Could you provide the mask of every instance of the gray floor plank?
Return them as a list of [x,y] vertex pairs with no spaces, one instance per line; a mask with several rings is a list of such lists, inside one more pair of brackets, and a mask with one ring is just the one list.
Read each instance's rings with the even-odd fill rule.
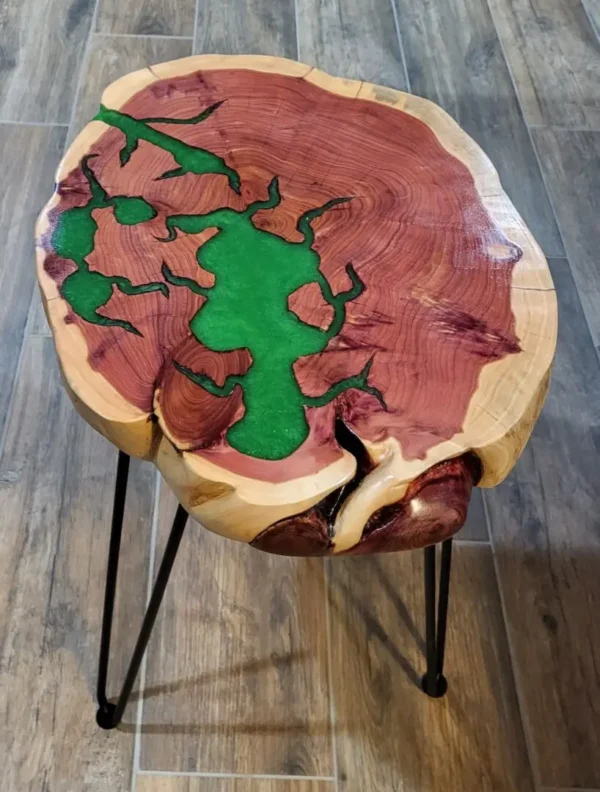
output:
[[2,296],[0,308],[0,376],[2,383],[0,390],[0,438],[4,427],[16,372],[22,340],[35,281],[34,235],[33,230],[36,217],[45,201],[50,197],[54,175],[63,148],[66,130],[59,127],[0,124],[0,166],[3,176],[3,193],[0,205],[0,249],[4,253],[0,259],[0,292]]
[[424,669],[423,624],[424,614],[422,552],[363,557],[359,559],[333,559],[328,563],[331,582],[332,671],[337,719],[336,737],[340,792],[362,792],[366,790],[396,790],[400,792],[526,792],[534,790],[516,696],[490,547],[484,544],[456,545],[453,558],[446,666],[449,693],[442,699],[428,699],[417,684]]
[[460,540],[479,541],[485,542],[489,541],[486,516],[484,509],[482,494],[482,490],[474,487],[468,509],[467,519],[461,531],[457,534],[456,538]]
[[541,784],[552,787],[600,787],[600,647],[598,616],[600,609],[600,525],[597,506],[598,486],[598,453],[600,449],[600,369],[567,262],[552,262],[560,313],[558,348],[549,398],[523,455],[509,479],[502,486],[485,492],[517,675]]
[[296,58],[297,54],[296,31],[294,0],[240,0],[239,2],[225,3],[220,0],[204,0],[199,4],[195,48],[195,53],[246,54],[260,54]]
[[129,0],[125,2],[118,0],[99,0],[96,30],[105,33],[169,36],[194,36],[196,0]]
[[159,38],[95,35],[92,38],[88,60],[82,75],[80,92],[77,106],[69,133],[70,141],[90,121],[97,112],[103,90],[112,82],[124,75],[147,66],[191,55],[192,42],[164,37]]
[[[45,338],[27,338],[3,454],[0,458],[0,648],[0,739],[4,760],[0,765],[0,788],[22,792],[65,792],[76,789],[86,792],[129,789],[133,743],[127,729],[107,735],[96,727],[94,696],[112,496],[116,465],[116,450],[78,417],[61,385],[52,340]],[[111,693],[121,684],[144,607],[149,539],[155,477],[149,466],[135,464],[131,478],[123,540],[120,594],[117,605],[110,672]],[[126,722],[135,717],[135,703],[126,711]]]
[[[489,0],[492,13],[497,26],[524,110],[527,122],[532,125],[543,125],[600,130],[600,59],[598,55],[598,43],[590,20],[581,2],[556,0]],[[598,11],[593,1],[589,7],[593,13]]]
[[51,336],[51,332],[42,304],[39,288],[35,287],[33,293],[29,310],[29,318],[27,324],[28,335],[36,336]]
[[410,0],[395,0],[406,59],[411,90],[436,102],[446,109],[458,122],[484,149],[498,170],[504,187],[547,256],[563,256],[564,251],[552,209],[547,196],[533,146],[523,118],[488,7],[485,0],[431,0],[427,3],[415,3]]
[[387,0],[297,0],[299,59],[333,74],[348,78],[364,80],[405,90],[408,86],[391,3]]
[[77,90],[79,72],[92,21],[95,0],[82,0],[74,3],[70,0],[49,0],[41,4],[35,0],[7,0],[3,5],[0,17],[0,28],[2,36],[2,49],[0,61],[0,119],[14,121],[52,122],[68,124]]
[[600,214],[600,133],[538,129],[534,131],[534,137],[556,212],[573,273],[596,346],[600,351],[600,269],[598,265],[600,245],[600,225],[598,221]]

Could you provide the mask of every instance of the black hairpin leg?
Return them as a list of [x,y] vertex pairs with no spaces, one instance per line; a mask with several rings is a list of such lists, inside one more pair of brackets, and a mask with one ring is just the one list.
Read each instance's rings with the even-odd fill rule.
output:
[[182,506],[178,507],[169,538],[138,638],[122,689],[116,704],[109,702],[106,693],[108,665],[122,528],[130,457],[120,451],[118,463],[109,551],[101,638],[97,692],[99,708],[96,715],[97,724],[104,729],[113,729],[120,723],[138,673],[163,597],[189,514]]
[[426,648],[427,670],[422,679],[422,689],[429,696],[435,698],[441,697],[446,693],[447,685],[443,672],[448,606],[452,545],[452,538],[442,542],[438,606],[436,620],[436,545],[425,548],[424,554],[426,629]]

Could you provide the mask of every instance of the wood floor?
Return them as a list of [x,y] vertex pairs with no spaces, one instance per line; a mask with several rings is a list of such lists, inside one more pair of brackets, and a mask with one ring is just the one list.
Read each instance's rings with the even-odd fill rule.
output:
[[[600,202],[600,6],[599,0],[79,0],[4,0],[0,9],[0,294],[0,788],[4,792],[537,792],[553,790],[600,790]],[[423,668],[422,557],[419,553],[322,561],[271,557],[188,526],[139,685],[119,730],[108,734],[95,727],[93,701],[116,450],[79,420],[60,386],[53,347],[34,286],[32,233],[35,216],[52,191],[53,173],[64,147],[95,111],[102,88],[122,74],[148,64],[211,51],[264,53],[298,58],[336,74],[374,81],[429,97],[444,106],[493,158],[506,188],[551,261],[560,303],[560,336],[551,393],[531,441],[509,481],[475,498],[455,553],[447,660],[450,691],[444,700],[428,700],[414,685]],[[129,494],[110,681],[115,692],[122,679],[176,505],[149,466],[136,462]]]

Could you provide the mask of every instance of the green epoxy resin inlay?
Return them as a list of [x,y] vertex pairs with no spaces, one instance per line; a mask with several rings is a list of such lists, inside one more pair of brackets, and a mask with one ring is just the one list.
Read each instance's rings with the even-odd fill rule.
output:
[[125,165],[139,144],[139,140],[144,140],[170,153],[179,167],[167,171],[157,178],[164,179],[190,174],[222,174],[227,176],[231,188],[239,194],[240,180],[236,171],[226,165],[223,159],[209,151],[192,145],[155,129],[150,126],[151,123],[193,125],[206,120],[223,102],[217,102],[198,115],[188,119],[151,118],[136,119],[122,112],[101,106],[95,118],[124,132],[126,143],[120,154],[121,165]]
[[90,200],[84,206],[71,208],[61,214],[53,231],[50,242],[56,254],[75,263],[78,269],[66,277],[60,288],[60,293],[76,314],[86,321],[98,325],[119,327],[137,335],[142,334],[127,320],[110,318],[98,313],[99,309],[109,302],[115,287],[125,294],[130,295],[159,291],[168,296],[168,286],[160,281],[135,286],[125,276],[107,275],[90,270],[86,257],[94,251],[95,237],[98,226],[93,217],[93,211],[97,209],[112,209],[116,220],[123,225],[132,225],[147,221],[155,217],[157,213],[152,206],[140,197],[116,196],[110,199],[95,177],[89,165],[90,156],[83,158],[81,166],[90,188],[91,194]]
[[[167,217],[168,241],[175,239],[178,232],[196,234],[215,227],[219,232],[197,250],[197,259],[200,266],[215,276],[215,285],[209,288],[201,287],[193,280],[176,276],[163,264],[163,274],[169,283],[206,296],[207,300],[190,321],[190,330],[200,342],[213,351],[224,352],[247,348],[253,361],[245,375],[231,375],[219,386],[207,376],[174,362],[178,370],[209,392],[218,396],[229,396],[238,385],[243,389],[244,414],[226,433],[228,443],[243,454],[270,460],[285,459],[302,444],[309,434],[305,406],[325,406],[345,390],[355,388],[371,393],[385,406],[380,392],[367,383],[372,360],[357,374],[337,382],[321,396],[310,397],[303,394],[293,371],[293,364],[301,357],[322,352],[331,338],[338,334],[345,320],[346,304],[363,293],[364,285],[351,265],[345,268],[352,284],[350,289],[335,295],[320,268],[320,257],[312,247],[314,235],[310,222],[335,205],[351,199],[336,197],[321,207],[308,211],[298,220],[297,227],[305,239],[299,243],[291,242],[273,233],[258,229],[251,220],[258,210],[273,208],[281,201],[275,177],[269,187],[269,199],[255,202],[243,211],[223,208],[201,215],[178,215]],[[302,286],[317,282],[325,300],[334,308],[334,317],[325,331],[301,321],[288,307],[288,298]]]
[[[205,375],[173,361],[173,365],[193,382],[215,396],[227,397],[239,386],[242,390],[245,413],[226,433],[228,443],[242,454],[268,460],[282,460],[297,450],[310,434],[305,407],[323,407],[350,387],[370,393],[386,408],[381,392],[368,384],[372,358],[359,373],[338,381],[319,397],[304,396],[292,368],[301,357],[320,353],[344,325],[347,303],[357,298],[366,288],[350,263],[345,267],[352,286],[335,296],[320,267],[320,257],[312,247],[315,236],[310,222],[337,204],[351,200],[346,197],[335,198],[301,216],[296,225],[304,239],[298,244],[255,226],[251,219],[257,211],[276,207],[280,202],[277,176],[270,182],[267,200],[254,202],[243,211],[221,208],[203,215],[176,215],[167,217],[167,242],[176,238],[178,232],[196,234],[207,229],[217,229],[217,234],[197,249],[197,264],[215,276],[214,287],[203,287],[191,278],[177,276],[163,263],[162,272],[165,281],[135,286],[125,277],[91,271],[86,259],[93,251],[98,227],[93,217],[94,210],[111,209],[118,224],[132,225],[152,220],[157,214],[154,208],[140,196],[108,196],[89,167],[90,154],[81,161],[92,194],[86,206],[70,208],[60,215],[50,238],[55,253],[74,262],[78,268],[60,285],[61,294],[76,314],[89,323],[120,327],[134,334],[142,335],[129,321],[104,317],[97,311],[110,300],[114,286],[128,296],[160,290],[168,298],[169,286],[182,287],[207,298],[189,323],[195,339],[217,353],[247,348],[253,360],[245,375],[229,375],[221,386]],[[240,193],[240,176],[217,155],[154,129],[150,124],[197,124],[205,120],[221,105],[221,101],[190,119],[148,118],[142,120],[102,106],[96,118],[120,130],[126,138],[119,160],[125,166],[142,139],[170,153],[178,166],[157,178],[168,179],[188,174],[225,174],[232,190]],[[302,321],[288,308],[288,298],[302,286],[317,282],[326,302],[333,306],[334,316],[326,331]]]

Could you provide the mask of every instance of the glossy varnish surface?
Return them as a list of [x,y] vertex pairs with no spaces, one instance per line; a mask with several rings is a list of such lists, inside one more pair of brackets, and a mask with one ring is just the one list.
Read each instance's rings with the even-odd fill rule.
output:
[[[423,99],[380,86],[336,78],[299,62],[277,58],[208,55],[160,64],[125,77],[106,88],[97,115],[70,146],[61,164],[56,189],[37,223],[38,279],[66,381],[82,416],[123,451],[154,461],[190,515],[217,533],[269,549],[263,531],[332,497],[338,501],[326,520],[331,553],[417,548],[448,537],[462,526],[473,479],[463,489],[429,485],[421,507],[410,488],[445,462],[473,452],[478,459],[477,483],[493,487],[509,473],[542,407],[555,345],[557,304],[544,255],[498,183],[498,176],[483,152],[439,107]],[[287,530],[278,533],[277,550],[298,554],[301,546]],[[370,472],[360,470],[359,454],[368,456]],[[336,135],[322,137],[335,121]],[[266,122],[269,107],[277,123]]]

